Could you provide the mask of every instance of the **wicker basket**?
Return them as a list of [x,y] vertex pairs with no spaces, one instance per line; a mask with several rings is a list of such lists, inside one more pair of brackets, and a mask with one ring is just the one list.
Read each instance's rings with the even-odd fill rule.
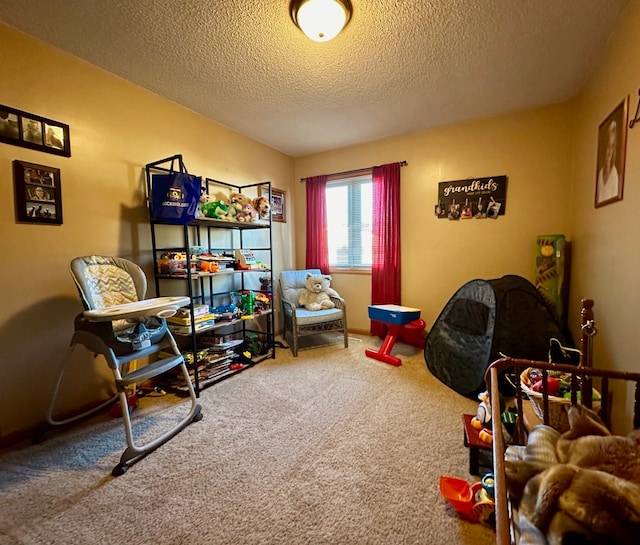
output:
[[[548,421],[550,426],[562,433],[569,430],[568,411],[571,406],[571,399],[549,395],[548,398]],[[528,374],[536,368],[527,368],[520,375],[522,391],[526,394],[530,401],[535,414],[542,421],[544,421],[543,396],[542,392],[537,392],[531,389],[532,382]],[[597,414],[601,409],[600,393],[593,387],[592,400],[592,408]],[[550,372],[549,377],[554,376],[557,378],[564,378],[560,375]]]

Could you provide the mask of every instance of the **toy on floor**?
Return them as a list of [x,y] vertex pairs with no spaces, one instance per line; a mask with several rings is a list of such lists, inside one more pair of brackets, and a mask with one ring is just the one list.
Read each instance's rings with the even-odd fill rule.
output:
[[424,349],[424,341],[422,334],[426,324],[420,317],[420,309],[391,304],[389,305],[369,305],[368,310],[369,318],[385,323],[388,327],[387,334],[379,350],[365,349],[365,355],[391,365],[398,366],[402,364],[400,359],[390,355],[391,350],[398,339]]
[[493,490],[493,476],[489,477],[486,475],[482,482],[477,482],[471,485],[465,480],[453,477],[440,476],[440,491],[442,495],[453,508],[464,518],[470,522],[474,523],[479,522],[490,527],[495,527],[495,504],[486,489]]
[[405,325],[400,329],[398,339],[402,342],[406,343],[421,349],[424,349],[425,345],[426,329],[426,322],[422,319],[417,319]]
[[486,390],[477,396],[480,401],[476,415],[471,419],[471,424],[475,429],[479,430],[478,438],[486,444],[492,444],[493,438],[492,433],[491,410],[489,395]]
[[480,401],[476,415],[472,420],[472,426],[480,431],[484,428],[491,429],[492,425],[491,420],[491,409],[489,395],[487,391],[484,391],[477,396]]

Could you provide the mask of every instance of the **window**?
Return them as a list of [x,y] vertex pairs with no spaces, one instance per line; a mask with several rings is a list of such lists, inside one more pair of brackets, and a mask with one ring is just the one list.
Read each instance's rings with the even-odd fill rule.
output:
[[371,269],[372,262],[372,178],[369,174],[327,181],[326,190],[328,242],[329,252],[329,264],[332,269]]

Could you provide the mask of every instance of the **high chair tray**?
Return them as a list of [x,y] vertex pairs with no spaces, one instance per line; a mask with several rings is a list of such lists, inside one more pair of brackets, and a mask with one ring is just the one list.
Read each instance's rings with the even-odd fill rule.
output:
[[166,318],[174,315],[179,308],[190,304],[190,297],[182,296],[175,296],[173,297],[161,297],[117,305],[106,308],[93,310],[88,310],[83,313],[84,317],[92,321],[108,321],[145,316],[155,316],[161,318]]

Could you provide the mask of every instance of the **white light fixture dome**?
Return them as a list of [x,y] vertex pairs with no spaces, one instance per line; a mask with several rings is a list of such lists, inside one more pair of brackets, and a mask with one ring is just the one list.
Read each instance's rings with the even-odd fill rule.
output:
[[350,0],[292,0],[290,6],[290,14],[293,21],[309,38],[315,41],[322,42],[330,40],[337,36],[350,20],[352,12],[352,6]]

